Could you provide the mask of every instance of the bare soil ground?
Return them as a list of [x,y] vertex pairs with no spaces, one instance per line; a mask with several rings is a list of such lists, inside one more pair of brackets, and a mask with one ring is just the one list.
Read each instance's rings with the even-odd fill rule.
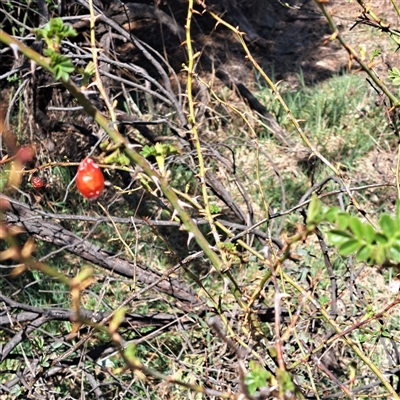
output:
[[[276,1],[254,2],[253,9],[244,10],[254,24],[256,31],[268,48],[257,47],[257,39],[253,43],[255,53],[260,63],[269,71],[273,73],[276,80],[296,81],[296,76],[302,69],[306,83],[310,84],[320,82],[349,68],[357,70],[358,66],[349,62],[348,54],[337,41],[330,41],[332,33],[327,21],[313,0],[292,0],[288,2],[288,7],[284,7],[283,2]],[[379,64],[374,68],[384,78],[388,68],[398,65],[400,60],[400,54],[394,51],[397,46],[388,40],[387,36],[380,33],[377,29],[360,24],[355,25],[356,18],[364,11],[361,6],[354,1],[350,2],[346,0],[334,0],[326,4],[339,30],[347,42],[358,52],[360,45],[366,45],[367,55],[374,49],[378,49],[382,52]],[[378,0],[372,2],[371,10],[385,23],[389,23],[391,27],[396,27],[400,22],[390,0]]]
[[[240,1],[236,2],[237,8],[228,10],[224,15],[225,19],[247,33],[247,39],[253,53],[262,66],[278,80],[294,82],[299,71],[303,71],[305,80],[307,84],[317,83],[349,68],[356,69],[357,65],[349,64],[348,54],[340,45],[337,40],[333,41],[329,40],[332,33],[327,21],[316,4],[314,0],[292,0],[285,2],[277,0],[267,1]],[[366,45],[368,55],[372,49],[379,48],[382,52],[381,61],[375,70],[383,75],[388,68],[399,64],[400,55],[394,52],[396,46],[388,41],[386,36],[381,34],[375,29],[361,24],[355,25],[356,20],[363,10],[357,2],[344,0],[335,0],[326,3],[339,30],[349,44],[358,52],[360,45]],[[227,67],[245,82],[249,80],[248,69],[250,65],[243,62],[243,54],[231,34],[221,27],[215,28],[213,21],[199,21],[199,27],[203,32],[204,44],[213,42],[213,51]],[[382,21],[394,27],[399,23],[397,15],[389,0],[375,0],[370,7]],[[240,18],[232,12],[240,10]]]

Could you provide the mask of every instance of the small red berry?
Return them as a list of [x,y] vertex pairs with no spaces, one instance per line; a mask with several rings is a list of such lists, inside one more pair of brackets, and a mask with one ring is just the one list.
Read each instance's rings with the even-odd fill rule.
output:
[[96,200],[100,195],[104,188],[104,177],[102,172],[98,165],[90,158],[85,158],[80,164],[78,168],[77,176],[76,180],[78,189],[83,196],[90,200]]
[[36,189],[40,189],[44,187],[45,185],[43,179],[37,176],[33,176],[31,179],[31,183],[34,188]]

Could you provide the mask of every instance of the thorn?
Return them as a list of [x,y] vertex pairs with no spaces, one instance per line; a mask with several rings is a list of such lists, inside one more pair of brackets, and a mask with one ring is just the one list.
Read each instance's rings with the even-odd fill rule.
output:
[[178,214],[177,210],[175,208],[171,217],[171,221],[175,220],[174,219]]
[[187,246],[188,248],[191,241],[195,236],[192,232],[189,232],[187,243]]
[[162,191],[160,185],[160,180],[157,178],[159,177],[153,176],[151,178],[160,192],[162,193]]
[[142,148],[143,146],[139,144],[134,144],[130,143],[127,145],[128,149],[133,150],[137,148]]
[[193,207],[189,204],[182,201],[178,199],[178,205],[183,209],[188,208],[192,208],[193,210]]
[[13,52],[15,59],[18,59],[19,57],[19,48],[16,44],[12,43],[9,45]]
[[264,246],[259,252],[265,256],[266,258],[268,257],[270,253],[270,249],[269,246]]

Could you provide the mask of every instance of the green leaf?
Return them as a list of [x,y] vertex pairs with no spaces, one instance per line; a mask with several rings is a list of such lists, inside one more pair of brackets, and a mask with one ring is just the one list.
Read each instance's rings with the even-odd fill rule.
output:
[[44,341],[43,337],[41,337],[35,336],[34,339],[36,346],[41,350],[43,350],[44,342]]
[[210,209],[210,213],[213,214],[217,214],[221,212],[221,208],[217,205],[212,203],[209,205]]
[[363,224],[357,217],[353,216],[351,216],[349,220],[349,226],[352,231],[355,235],[358,240],[362,240],[364,237],[364,228]]
[[155,156],[156,154],[156,152],[154,146],[151,146],[145,145],[140,152],[140,153],[143,157],[147,158],[151,156]]
[[123,153],[119,154],[119,155],[117,159],[117,162],[119,165],[128,166],[130,165],[130,159]]
[[164,157],[171,154],[179,154],[179,149],[172,145],[164,144],[158,142],[153,146],[147,146],[149,145],[144,146],[140,153],[145,157],[153,156],[155,157],[159,156]]
[[348,213],[347,213],[342,212],[338,214],[337,219],[337,224],[339,228],[339,229],[344,230],[348,227],[348,224],[350,216]]
[[364,226],[364,237],[367,243],[372,244],[375,240],[375,231],[373,227],[371,225],[367,224],[365,225]]
[[395,235],[396,231],[397,231],[395,222],[388,214],[384,214],[380,216],[379,224],[380,226],[387,237],[391,237]]
[[319,302],[323,307],[327,306],[330,301],[330,297],[326,295],[321,295],[318,300],[319,300]]
[[354,238],[351,234],[347,232],[342,230],[335,229],[328,232],[328,238],[331,244],[337,246],[341,245],[343,243],[349,239]]
[[396,261],[396,262],[400,262],[400,245],[396,244],[394,244],[390,249],[390,258]]
[[158,141],[155,145],[155,150],[157,154],[158,155],[166,157],[165,156],[167,151],[167,147],[159,142]]
[[249,392],[252,396],[256,391],[259,388],[267,386],[267,382],[270,378],[271,374],[263,367],[259,364],[253,360],[250,360],[249,367],[250,371],[245,376],[244,380]]
[[11,390],[9,392],[10,395],[13,395],[12,399],[13,398],[19,397],[22,393],[22,389],[20,385],[16,385],[14,386],[13,386]]
[[374,59],[374,58],[378,57],[381,53],[381,50],[379,49],[374,49],[371,53],[370,57],[370,61],[371,63]]
[[65,24],[61,18],[53,18],[42,28],[37,28],[32,31],[36,36],[37,40],[40,40],[44,39],[47,45],[51,50],[58,51],[60,43],[64,38],[69,37],[73,37],[77,36],[77,32],[70,26]]
[[167,153],[168,155],[175,154],[181,154],[181,152],[178,147],[175,146],[170,144],[165,145],[168,146]]
[[379,232],[376,232],[375,235],[375,239],[377,243],[382,244],[384,245],[388,243],[388,239],[387,236]]
[[371,256],[373,252],[373,248],[371,246],[367,245],[364,244],[358,251],[356,255],[357,260],[360,261],[364,261],[368,260]]
[[392,337],[392,332],[389,332],[385,329],[380,329],[376,331],[377,338],[380,334],[383,337],[392,338],[393,336]]
[[221,243],[220,247],[221,249],[225,249],[229,251],[236,251],[236,249],[237,249],[235,244],[231,242],[223,242],[225,243]]
[[340,208],[336,207],[331,207],[325,214],[325,216],[326,220],[332,223],[336,222],[338,214],[341,212]]
[[389,70],[388,73],[388,78],[393,81],[391,82],[395,85],[400,85],[400,72],[398,68],[395,67],[391,69],[393,70]]
[[61,22],[58,27],[58,33],[57,31],[58,36],[62,39],[69,37],[76,37],[77,35],[77,33],[73,27],[64,23],[61,19],[58,18]]
[[347,256],[353,253],[354,253],[360,248],[361,244],[357,239],[350,239],[340,245],[339,248],[339,253],[343,256]]
[[358,340],[360,343],[364,343],[367,339],[367,336],[362,334],[358,335]]
[[43,51],[43,55],[46,57],[50,57],[54,54],[57,54],[51,49],[44,49]]
[[321,217],[321,213],[322,207],[317,195],[313,193],[311,201],[308,208],[307,219],[307,225],[316,224],[320,223]]
[[70,73],[74,72],[75,68],[71,60],[67,57],[57,53],[53,52],[50,57],[51,59],[51,67],[53,68],[55,79],[58,80],[62,79],[68,81]]
[[92,62],[94,61],[90,61],[85,68],[83,72],[83,75],[81,83],[82,86],[87,86],[87,85],[89,82],[91,77],[94,75],[95,71],[95,64]]

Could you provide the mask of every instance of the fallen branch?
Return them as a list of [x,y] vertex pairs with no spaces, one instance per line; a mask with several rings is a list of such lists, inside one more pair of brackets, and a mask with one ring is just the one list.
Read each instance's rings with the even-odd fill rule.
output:
[[[24,227],[27,233],[32,235],[41,240],[52,243],[94,264],[125,277],[135,279],[141,284],[146,285],[151,285],[154,281],[161,280],[155,285],[155,289],[171,296],[178,300],[176,306],[186,311],[199,307],[203,304],[195,294],[188,286],[177,279],[153,270],[146,266],[131,262],[123,258],[112,254],[87,240],[83,239],[56,223],[50,222],[40,215],[23,204],[10,199],[9,203],[12,210],[5,213],[5,220],[11,224]],[[2,196],[3,199],[8,200],[7,196]]]

